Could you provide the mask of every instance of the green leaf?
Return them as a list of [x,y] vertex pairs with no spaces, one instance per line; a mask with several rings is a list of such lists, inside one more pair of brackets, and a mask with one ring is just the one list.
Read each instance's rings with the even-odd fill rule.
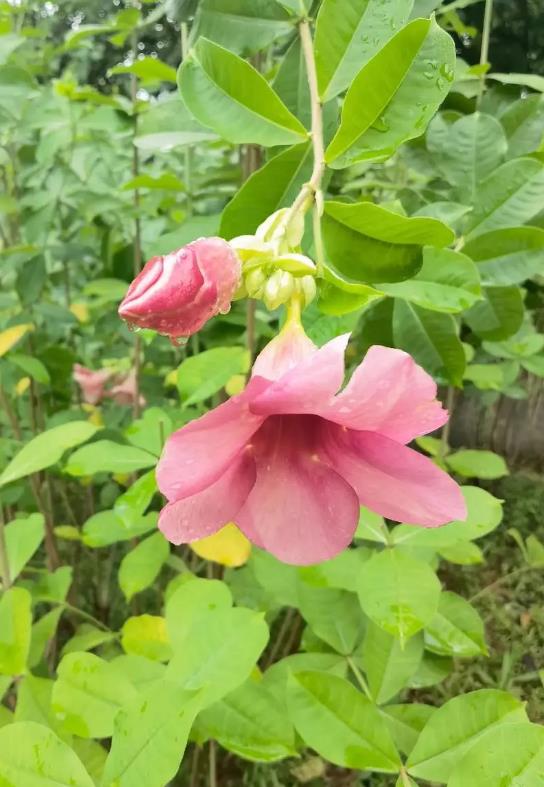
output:
[[289,14],[276,3],[265,0],[203,0],[199,4],[192,33],[195,40],[200,36],[207,38],[241,55],[249,55],[267,47],[280,36],[288,34],[293,28],[293,23]]
[[263,77],[251,65],[227,50],[201,37],[188,59],[183,62],[178,73],[178,83],[183,99],[192,113],[203,125],[211,128],[227,141],[238,144],[247,143],[261,144],[265,146],[294,144],[303,141],[308,134],[298,119],[292,115]]
[[423,254],[423,264],[419,272],[412,278],[406,281],[390,284],[377,284],[376,288],[389,295],[404,299],[426,309],[448,313],[456,313],[469,308],[479,300],[481,293],[478,269],[469,257],[453,250],[426,248]]
[[440,584],[435,574],[425,562],[417,560],[401,550],[391,548],[375,555],[365,564],[365,569],[360,576],[358,586],[359,599],[364,612],[381,628],[400,639],[401,645],[420,630],[432,619],[438,607],[440,591]]
[[73,476],[91,476],[98,473],[129,473],[148,468],[156,463],[156,457],[150,453],[134,446],[121,444],[108,440],[99,440],[77,450],[71,455],[65,468],[65,472]]
[[5,540],[10,577],[11,583],[15,580],[22,570],[38,549],[44,538],[44,518],[42,514],[32,514],[24,518],[18,518],[7,524],[5,528]]
[[216,347],[185,359],[178,368],[178,389],[184,405],[188,406],[205,400],[220,390],[234,374],[241,374],[247,372],[250,362],[249,355],[246,349],[242,347],[230,346],[232,347]]
[[480,338],[490,341],[500,341],[516,334],[522,325],[524,314],[523,294],[518,287],[513,286],[509,287],[486,287],[481,291],[485,299],[477,303],[466,313],[465,319],[469,326]]
[[432,20],[418,19],[410,23],[398,33],[362,68],[349,88],[343,107],[340,127],[326,151],[326,161],[337,169],[358,161],[376,161],[389,157],[402,142],[420,135],[446,96],[453,78],[455,62],[454,41]]
[[454,664],[451,658],[440,657],[429,652],[425,652],[421,663],[418,669],[409,682],[408,687],[418,689],[432,687],[440,684],[454,671]]
[[[216,613],[228,610],[232,607],[232,596],[228,587],[224,582],[217,580],[207,580],[199,578],[189,578],[181,584],[167,600],[166,607],[166,616],[168,636],[174,650],[181,650],[187,640],[191,639],[193,628],[211,616],[215,617]],[[213,622],[208,622],[209,627],[213,626]]]
[[195,716],[198,710],[198,698],[193,693],[185,691],[173,682],[162,680],[157,682],[140,696],[135,697],[126,703],[115,718],[111,750],[104,769],[102,787],[133,787],[137,784],[144,784],[148,787],[162,787],[174,778],[179,768]]
[[481,655],[487,655],[487,649],[485,639],[484,624],[479,614],[473,606],[459,595],[446,591],[441,594],[438,611],[425,629],[425,647],[437,655],[469,658]]
[[288,683],[288,701],[290,716],[297,730],[307,745],[314,749],[327,760],[339,766],[364,770],[370,769],[388,773],[397,773],[400,766],[400,759],[385,723],[374,704],[362,695],[345,679],[324,672],[300,672],[290,676]]
[[[137,133],[134,139],[134,144],[140,149],[146,151],[166,151],[180,146],[189,145],[209,140],[216,139],[216,135],[199,124],[192,116],[188,110],[174,92],[149,105],[146,112],[139,114]],[[166,251],[171,251],[172,247]]]
[[544,207],[544,163],[535,158],[519,158],[507,162],[498,168],[486,179],[480,183],[475,195],[474,209],[468,217],[466,230],[469,239],[496,229],[516,227],[527,222]]
[[245,759],[261,762],[273,762],[296,754],[293,727],[282,704],[267,687],[265,683],[250,679],[241,686],[218,702],[203,711],[198,718],[198,730],[216,741],[224,748]]
[[474,477],[489,480],[499,479],[509,474],[508,468],[503,458],[497,454],[491,451],[465,449],[448,455],[445,459],[447,465],[453,472],[466,477]]
[[415,275],[422,265],[424,245],[446,246],[454,240],[454,234],[448,227],[435,219],[427,218],[408,218],[369,202],[352,203],[325,202],[325,212],[323,218],[323,229],[325,245],[334,270],[340,277],[353,283],[399,281]]
[[380,0],[324,0],[317,16],[314,47],[319,90],[322,101],[327,101],[345,90],[364,64],[374,56],[395,31],[407,21],[411,10],[411,0],[388,0],[384,3]]
[[122,191],[126,191],[138,189],[164,190],[177,191],[185,191],[185,185],[176,176],[170,173],[164,173],[157,178],[147,174],[142,174],[127,181],[120,187]]
[[158,82],[176,82],[176,70],[167,64],[156,58],[146,56],[127,66],[123,65],[114,67],[108,70],[108,75],[127,74],[133,74],[140,80],[143,85],[154,84]]
[[52,609],[41,617],[37,622],[33,624],[31,631],[31,641],[28,659],[28,664],[30,668],[34,668],[39,664],[43,657],[48,644],[52,640],[55,635],[60,618],[64,609],[60,606]]
[[540,92],[544,92],[544,77],[537,74],[511,73],[492,73],[487,77],[503,84],[512,85],[519,85],[529,87]]
[[50,728],[62,736],[59,723],[55,718],[51,709],[51,697],[53,684],[52,680],[28,674],[19,682],[17,693],[17,703],[14,720],[18,722],[36,722]]
[[97,431],[98,427],[86,421],[71,421],[48,430],[30,440],[15,456],[0,476],[0,486],[52,466],[60,460],[65,451],[78,445],[90,439]]
[[542,131],[544,120],[544,96],[532,94],[524,97],[506,107],[505,111],[501,113],[500,120],[507,134],[509,157],[523,156],[534,152],[539,148],[542,138]]
[[393,542],[400,545],[427,547],[433,549],[447,548],[463,540],[475,540],[493,531],[500,523],[502,519],[502,502],[485,490],[472,486],[460,487],[467,506],[467,518],[464,522],[456,521],[435,529],[430,529],[408,524],[395,527],[391,534]]
[[23,354],[17,353],[10,353],[8,359],[10,363],[14,364],[24,371],[28,375],[37,382],[44,385],[49,385],[50,381],[50,376],[48,371],[44,364],[37,358]]
[[[0,780],[6,785],[24,784],[24,787],[49,787],[53,784],[57,787],[94,787],[93,782],[75,753],[48,728],[33,722],[20,722],[4,726],[0,731]],[[33,756],[29,756],[30,751]]]
[[[454,186],[461,199],[473,203],[480,183],[500,165],[507,151],[507,140],[501,123],[491,115],[477,112],[464,116],[452,123],[447,123],[439,116],[430,124],[427,133],[427,148],[434,154],[438,168],[450,184]],[[435,134],[435,129],[442,125],[446,126]]]
[[187,690],[202,690],[201,699],[203,706],[213,703],[236,688],[247,679],[267,643],[269,634],[267,626],[261,614],[245,608],[219,609],[210,620],[207,616],[201,616],[191,628],[190,637],[185,638],[184,642],[172,642],[175,651],[166,673],[168,679],[174,681]]
[[299,574],[304,583],[321,588],[333,588],[355,592],[358,577],[366,562],[371,556],[373,552],[365,547],[356,547],[358,548],[345,550],[333,558],[315,565],[299,568]]
[[474,260],[477,264],[483,285],[504,286],[519,284],[534,277],[542,272],[542,256],[544,252],[544,230],[536,227],[517,227],[515,228],[497,230],[482,234],[471,240],[464,246],[463,252]]
[[144,657],[154,661],[167,661],[171,658],[172,652],[168,635],[165,618],[158,616],[145,614],[128,618],[123,625],[121,632],[121,644],[126,653]]
[[86,651],[91,650],[103,644],[110,642],[116,638],[116,634],[110,631],[98,628],[92,625],[85,623],[78,627],[75,634],[67,641],[62,650],[62,656],[80,651]]
[[407,766],[409,773],[416,777],[432,781],[446,782],[460,759],[474,744],[483,733],[493,726],[495,734],[500,725],[527,720],[523,704],[509,693],[491,689],[485,689],[454,697],[433,714],[424,728],[408,760]]
[[138,478],[127,490],[115,500],[114,507],[114,513],[129,527],[140,519],[143,515],[157,491],[156,479],[154,470],[151,470]]
[[388,702],[404,688],[409,680],[415,673],[421,661],[423,654],[423,638],[420,634],[410,637],[402,648],[399,640],[373,623],[369,623],[361,651],[361,660],[373,698],[378,705]]
[[107,510],[93,515],[83,525],[83,543],[87,546],[94,548],[103,547],[116,543],[136,538],[156,528],[158,516],[157,512],[151,512],[144,516],[122,519],[115,511]]
[[413,748],[421,731],[436,709],[431,706],[413,702],[409,704],[389,705],[380,710],[381,711],[388,725],[391,734],[396,745],[402,753],[409,754]]
[[128,553],[121,561],[118,577],[120,587],[127,601],[131,600],[135,594],[149,587],[154,583],[170,553],[169,544],[162,533],[158,532],[143,540]]
[[458,327],[453,316],[425,309],[396,298],[394,303],[393,318],[393,333],[395,345],[409,353],[432,375],[443,378],[454,385],[461,386],[466,363],[465,354],[458,333]]
[[29,592],[22,588],[13,587],[3,593],[0,599],[0,675],[18,676],[25,673],[31,638],[32,613],[31,608],[31,597]]
[[109,663],[90,653],[72,653],[63,657],[57,669],[58,677],[53,688],[52,705],[54,713],[62,722],[67,731],[84,738],[104,738],[112,735],[114,719],[119,709],[137,696],[136,690],[128,679],[119,674]]
[[298,607],[298,589],[299,579],[296,567],[282,562],[263,550],[253,549],[250,564],[258,582],[266,591],[270,593],[278,604],[294,607]]
[[253,234],[261,223],[270,215],[280,208],[289,206],[295,199],[302,185],[309,180],[312,168],[311,143],[304,143],[290,148],[275,156],[256,172],[249,177],[223,211],[221,220],[220,235],[228,239],[245,234]]
[[364,621],[359,604],[355,595],[346,591],[320,587],[314,587],[302,581],[299,585],[299,608],[302,615],[315,634],[337,652],[346,655],[351,655],[362,637]]
[[167,233],[148,245],[146,253],[149,256],[164,254],[168,254],[174,249],[180,248],[195,239],[195,237],[217,235],[219,228],[219,215],[209,215],[192,217],[184,221],[177,230]]
[[439,554],[444,560],[459,565],[474,565],[484,563],[484,558],[482,550],[475,544],[471,542],[462,541],[451,546],[439,549]]
[[499,785],[506,787],[536,787],[542,780],[544,765],[544,727],[535,724],[520,723],[505,725],[489,731],[476,742],[456,765],[448,782],[448,787],[495,787]]
[[355,534],[355,538],[374,542],[386,545],[388,542],[388,530],[383,518],[377,514],[362,506],[360,510],[360,514],[358,526]]

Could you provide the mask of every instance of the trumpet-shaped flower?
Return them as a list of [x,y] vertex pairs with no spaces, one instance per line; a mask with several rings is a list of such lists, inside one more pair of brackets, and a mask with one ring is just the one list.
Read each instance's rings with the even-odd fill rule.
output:
[[344,353],[349,336],[339,336],[318,349],[308,338],[299,324],[292,322],[259,354],[246,390],[170,436],[157,469],[158,486],[169,501],[160,514],[159,527],[171,542],[178,544],[205,538],[232,520],[253,543],[288,563],[307,564],[329,559],[350,544],[357,526],[361,504],[387,518],[433,527],[467,516],[465,504],[458,485],[429,459],[407,446],[408,442],[443,425],[449,416],[436,399],[436,384],[405,352],[380,346],[372,346],[344,389]]

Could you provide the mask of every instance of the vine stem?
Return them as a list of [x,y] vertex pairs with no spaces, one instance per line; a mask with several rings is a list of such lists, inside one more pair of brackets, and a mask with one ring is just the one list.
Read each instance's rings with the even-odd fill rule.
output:
[[210,740],[209,745],[209,787],[217,787],[217,777],[216,754],[216,745],[214,740]]
[[[484,23],[483,21],[482,42],[480,60],[480,65],[482,66],[488,63],[491,31],[493,12],[493,6],[494,0],[485,0]],[[485,73],[482,73],[480,79],[480,87],[477,102],[477,108],[479,109],[484,93],[486,77]]]
[[[299,24],[299,34],[306,68],[311,104],[311,136],[313,151],[313,170],[309,181],[304,185],[293,203],[286,216],[285,223],[287,227],[298,211],[306,209],[314,202],[318,219],[322,215],[321,183],[325,169],[325,153],[323,135],[323,125],[322,106],[319,96],[317,74],[313,42],[309,21],[304,18]],[[314,219],[314,234],[318,226],[318,236],[315,240],[318,254],[323,247],[319,248],[321,235],[320,222]]]

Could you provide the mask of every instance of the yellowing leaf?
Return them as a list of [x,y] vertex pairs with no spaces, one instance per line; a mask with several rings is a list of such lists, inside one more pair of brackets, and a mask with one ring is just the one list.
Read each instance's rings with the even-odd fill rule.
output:
[[249,558],[251,550],[251,543],[233,523],[229,523],[216,533],[203,539],[192,542],[190,546],[195,553],[201,557],[228,567],[237,567],[246,563]]
[[245,375],[240,374],[236,374],[231,377],[228,381],[225,386],[225,391],[229,396],[233,396],[239,394],[244,390],[246,383],[246,379]]
[[117,473],[113,475],[113,480],[115,480],[119,485],[124,486],[128,486],[131,477],[130,474],[126,473]]
[[72,303],[69,308],[70,311],[76,318],[80,323],[85,323],[89,322],[90,317],[88,308],[87,304],[83,303]]
[[27,332],[34,329],[33,324],[21,324],[19,325],[13,326],[1,332],[0,333],[0,357],[7,353]]
[[28,389],[30,385],[30,377],[26,376],[18,381],[15,387],[15,392],[16,390],[17,395],[21,396]]

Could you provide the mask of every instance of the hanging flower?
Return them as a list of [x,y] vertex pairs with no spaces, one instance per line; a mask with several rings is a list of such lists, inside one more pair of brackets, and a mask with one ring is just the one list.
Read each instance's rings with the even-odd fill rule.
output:
[[199,239],[168,255],[150,259],[130,286],[119,308],[119,315],[130,324],[142,328],[153,329],[174,339],[189,336],[198,331],[211,317],[228,311],[241,279],[241,265],[236,253],[226,241],[216,237]]
[[94,405],[98,404],[106,395],[105,385],[113,375],[113,370],[103,369],[94,371],[79,364],[74,364],[72,372],[72,376],[74,380],[80,387],[83,399],[86,403]]
[[388,518],[433,527],[467,516],[465,504],[458,485],[429,459],[406,445],[409,441],[444,425],[448,415],[436,398],[436,384],[405,352],[379,346],[371,348],[345,388],[339,393],[344,377],[344,353],[349,335],[339,336],[318,349],[309,339],[298,322],[290,322],[257,358],[250,381],[244,392],[182,428],[169,438],[157,469],[158,486],[169,501],[161,513],[158,526],[171,542],[179,544],[207,537],[232,520],[253,543],[288,563],[309,564],[333,557],[351,543],[357,524],[360,504]]

